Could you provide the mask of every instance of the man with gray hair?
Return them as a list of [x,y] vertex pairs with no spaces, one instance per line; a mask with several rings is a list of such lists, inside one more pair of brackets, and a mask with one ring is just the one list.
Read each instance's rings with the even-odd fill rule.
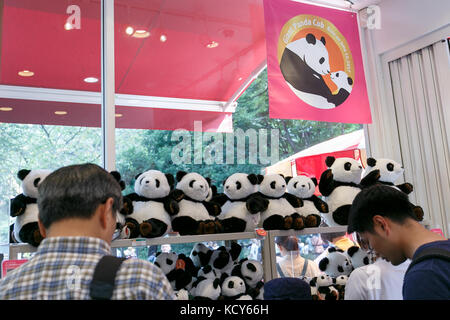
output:
[[58,300],[81,299],[176,299],[170,284],[160,269],[148,261],[137,259],[121,259],[111,256],[110,246],[116,226],[116,214],[121,209],[123,201],[120,186],[111,174],[95,164],[83,164],[63,167],[50,174],[38,187],[39,228],[44,239],[39,246],[35,255],[26,263],[9,273],[0,283],[0,299],[45,299]]

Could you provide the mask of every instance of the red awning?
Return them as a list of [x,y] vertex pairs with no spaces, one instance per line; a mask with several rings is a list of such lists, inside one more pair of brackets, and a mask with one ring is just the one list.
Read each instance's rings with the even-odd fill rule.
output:
[[[265,66],[266,52],[262,0],[126,0],[115,0],[115,62],[116,112],[122,116],[116,118],[116,127],[121,128],[162,129],[174,130],[180,128],[192,130],[194,120],[203,121],[203,131],[232,131],[231,117],[235,107],[233,103],[255,75]],[[4,0],[1,21],[0,107],[13,107],[12,111],[0,112],[0,122],[29,123],[81,126],[100,126],[100,0],[75,0],[70,2],[57,0]],[[69,5],[78,5],[80,9],[80,29],[65,30],[64,26],[71,14],[66,12]],[[128,27],[145,30],[151,34],[146,38],[136,38],[126,32]],[[32,77],[24,77],[17,74],[24,69],[35,73]],[[98,82],[88,83],[83,80],[88,77],[96,77]],[[66,115],[55,115],[54,111],[67,111]]]

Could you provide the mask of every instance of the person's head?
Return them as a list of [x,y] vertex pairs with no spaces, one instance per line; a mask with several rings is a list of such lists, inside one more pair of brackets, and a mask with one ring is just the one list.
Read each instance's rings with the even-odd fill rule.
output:
[[265,283],[263,296],[265,300],[312,300],[311,289],[308,283],[301,279],[297,278],[288,277],[279,278],[273,279]]
[[389,261],[394,265],[398,265],[407,259],[402,249],[403,244],[402,239],[405,235],[411,232],[410,227],[418,223],[413,212],[413,205],[410,203],[406,194],[390,186],[376,185],[361,191],[355,198],[352,204],[349,216],[348,233],[357,232],[358,236],[358,241],[361,246],[375,250],[380,256]]
[[[75,234],[82,225],[92,227],[85,230],[96,230],[94,235],[110,243],[116,226],[116,213],[122,208],[123,200],[120,185],[109,172],[94,164],[82,164],[63,167],[53,172],[39,185],[38,192],[39,225],[42,234],[51,233],[52,227],[61,230],[70,230],[70,235]],[[90,231],[80,232],[83,234]]]
[[298,240],[295,236],[280,236],[275,238],[275,242],[280,250],[281,254],[285,255],[285,254],[294,252],[298,252],[299,249]]

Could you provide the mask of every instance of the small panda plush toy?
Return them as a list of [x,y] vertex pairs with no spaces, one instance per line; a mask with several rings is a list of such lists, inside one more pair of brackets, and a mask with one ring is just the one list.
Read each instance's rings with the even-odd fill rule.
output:
[[[365,188],[369,187],[376,184],[381,184],[391,186],[409,195],[413,190],[413,185],[410,183],[394,184],[402,175],[404,171],[403,166],[399,163],[393,160],[384,158],[378,159],[370,157],[367,160],[367,167],[363,173],[363,177],[361,181],[361,185]],[[414,212],[418,221],[422,221],[424,214],[423,209],[419,206],[414,206],[413,209]]]
[[210,265],[205,265],[207,266],[202,267],[198,270],[197,277],[212,278],[210,279],[220,278],[221,275]]
[[230,276],[225,278],[222,284],[221,289],[221,293],[225,300],[253,300],[251,296],[245,293],[247,292],[246,285],[243,279],[237,276]]
[[174,291],[178,291],[188,286],[191,282],[195,271],[196,271],[195,267],[190,259],[183,254],[178,255],[174,252],[157,252],[154,264],[159,267],[166,276],[170,283]]
[[26,243],[36,247],[39,245],[43,238],[40,233],[38,225],[38,216],[39,212],[37,204],[38,192],[38,187],[52,171],[45,169],[39,169],[33,170],[23,169],[18,172],[17,177],[22,181],[21,186],[23,192],[11,200],[10,209],[10,216],[16,218],[13,228],[12,237],[15,242]]
[[[113,239],[111,240],[122,239],[126,239],[130,238],[131,233],[127,225],[126,226],[126,221],[125,217],[121,212],[117,212],[116,215],[116,229],[113,235]],[[126,186],[124,181],[122,180],[121,175],[118,171],[111,171],[110,173],[120,185],[122,191],[124,190]]]
[[209,262],[213,251],[207,247],[207,246],[202,243],[196,243],[193,248],[190,254],[190,258],[193,262],[195,266],[199,269],[208,265]]
[[325,162],[328,168],[321,175],[319,183],[319,190],[324,197],[325,195],[325,200],[328,205],[329,213],[321,213],[328,226],[332,226],[347,225],[349,213],[352,203],[357,194],[361,191],[361,187],[360,183],[361,179],[362,167],[360,163],[355,159],[344,157],[340,158],[336,158],[332,156],[328,156]]
[[316,277],[311,278],[309,282],[311,289],[311,295],[313,300],[339,300],[339,292],[333,286],[333,279],[329,275],[323,274]]
[[224,193],[215,197],[213,200],[221,205],[221,213],[218,217],[223,227],[223,232],[249,232],[259,227],[260,217],[260,211],[264,210],[268,205],[268,200],[261,197],[258,192],[258,186],[259,182],[258,177],[254,174],[236,173],[225,179],[223,187]]
[[228,248],[224,246],[219,247],[212,252],[209,263],[219,276],[230,276],[234,267],[238,263],[238,259],[242,249],[240,245],[233,241],[231,244],[231,247]]
[[321,222],[321,213],[328,213],[328,207],[327,203],[315,195],[314,195],[317,184],[317,179],[314,177],[311,178],[304,175],[300,175],[295,177],[287,177],[286,180],[288,182],[287,189],[288,192],[302,199],[303,201],[303,206],[295,209],[304,218],[305,222],[305,227],[318,227]]
[[350,246],[345,252],[348,257],[349,258],[353,268],[354,269],[367,265],[371,263],[371,260],[368,253],[359,247],[357,246]]
[[277,174],[269,174],[260,178],[261,182],[259,187],[259,191],[263,198],[267,199],[269,203],[266,209],[261,212],[261,219],[260,226],[266,230],[286,230],[291,229],[300,230],[304,228],[304,219],[301,215],[297,213],[296,208],[303,206],[303,200],[291,194],[286,192],[286,187],[287,183],[283,175]]
[[[124,196],[124,209],[120,212],[126,215],[126,223],[131,232],[130,238],[136,238],[140,236],[148,238],[162,237],[171,231],[171,216],[176,215],[179,210],[178,202],[171,197],[171,192],[174,182],[174,177],[170,174],[165,174],[157,170],[149,170],[137,175],[134,187],[135,192]],[[131,201],[132,205],[128,205]]]
[[219,278],[213,279],[212,278],[198,277],[192,285],[190,292],[190,296],[192,296],[192,300],[218,300],[221,296],[221,284],[220,286],[221,281]]
[[240,260],[238,265],[233,268],[232,273],[233,276],[237,276],[241,278],[245,281],[247,288],[247,293],[254,299],[263,300],[263,293],[264,281],[263,283],[264,271],[261,262],[254,260],[245,258]]
[[176,186],[176,190],[181,195],[179,203],[179,212],[172,217],[172,229],[182,235],[193,235],[218,233],[222,231],[222,227],[217,217],[221,212],[220,205],[212,201],[206,201],[210,190],[210,180],[205,178],[196,172],[187,173],[183,171],[179,171],[176,176],[178,182]]
[[346,255],[343,250],[334,248],[335,247],[331,247],[327,249],[328,253],[326,257],[325,257],[319,261],[319,269],[324,272],[331,277],[335,278],[341,275],[345,275],[348,276],[353,270],[352,264]]
[[348,278],[348,276],[344,275],[342,275],[335,278],[333,278],[333,287],[339,292],[339,296],[338,300],[344,300],[345,296],[345,288]]

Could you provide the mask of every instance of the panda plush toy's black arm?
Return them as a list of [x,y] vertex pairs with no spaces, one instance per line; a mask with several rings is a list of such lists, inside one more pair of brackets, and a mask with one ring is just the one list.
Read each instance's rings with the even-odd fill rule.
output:
[[328,196],[331,194],[335,187],[334,186],[333,174],[331,169],[326,169],[321,175],[319,183],[319,189],[320,193],[324,196]]
[[224,193],[220,193],[215,195],[214,195],[211,200],[211,201],[220,205],[221,206],[222,206],[229,200],[228,195],[227,197]]
[[246,207],[248,211],[252,214],[256,214],[260,212],[262,212],[266,210],[269,204],[269,200],[263,197],[262,197],[260,193],[254,193],[247,199],[246,203]]
[[16,217],[21,215],[25,212],[27,204],[32,203],[36,203],[36,199],[31,198],[24,195],[25,194],[20,194],[15,197],[15,198],[11,199],[10,210],[10,216],[12,217]]
[[286,192],[283,196],[294,208],[298,208],[303,206],[303,200],[300,198],[292,194]]
[[377,169],[370,172],[362,179],[361,180],[360,185],[365,188],[375,184],[379,181],[380,177],[380,173],[379,169]]
[[315,195],[314,195],[310,197],[310,200],[312,200],[315,206],[319,212],[323,213],[327,213],[329,212],[328,205],[327,203]]
[[125,215],[129,215],[133,213],[134,208],[132,202],[138,199],[139,197],[140,196],[135,193],[132,193],[125,196],[123,196],[123,207],[120,211],[121,214]]
[[409,183],[405,183],[401,184],[395,186],[400,189],[403,192],[407,194],[410,194],[413,190],[413,185]]
[[179,213],[179,206],[178,202],[169,195],[170,196],[165,197],[163,201],[164,208],[167,213],[171,216],[176,215]]
[[202,202],[209,214],[210,215],[214,217],[217,217],[221,212],[221,208],[220,204],[217,203],[212,201],[204,201]]

